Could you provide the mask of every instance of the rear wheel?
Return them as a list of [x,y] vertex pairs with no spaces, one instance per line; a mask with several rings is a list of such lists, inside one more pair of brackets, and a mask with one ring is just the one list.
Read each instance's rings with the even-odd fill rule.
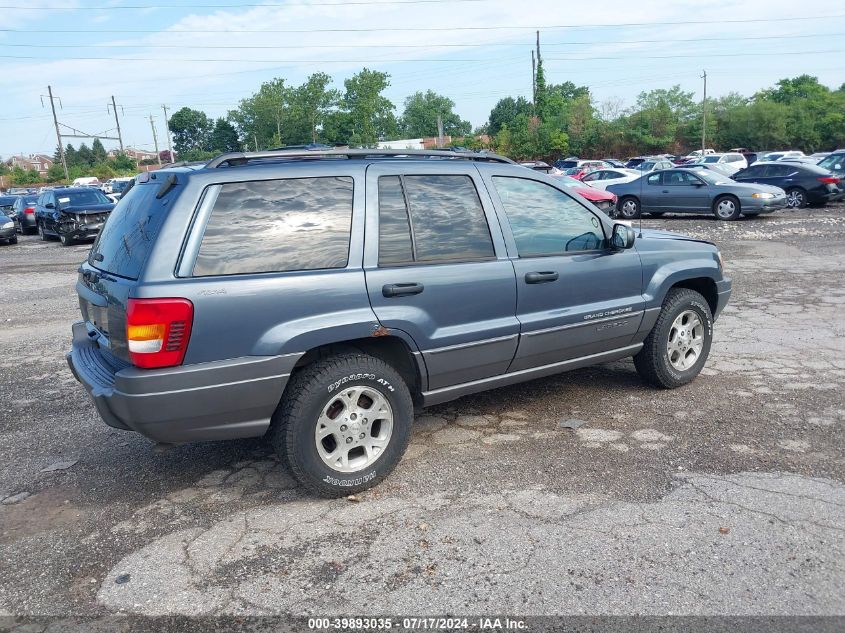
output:
[[714,201],[713,207],[713,211],[715,215],[719,220],[728,221],[736,220],[741,215],[741,209],[739,201],[732,196],[721,196]]
[[618,206],[620,215],[626,219],[635,219],[641,217],[640,203],[635,197],[629,196],[623,198],[619,202]]
[[692,381],[702,369],[709,354],[712,338],[712,316],[708,303],[700,293],[685,288],[673,288],[667,294],[657,321],[645,341],[642,349],[634,358],[635,366],[640,376],[653,386],[666,389],[679,387]]
[[787,190],[787,207],[794,209],[804,208],[807,204],[806,192],[803,189],[795,187]]
[[294,375],[274,416],[270,431],[270,439],[279,456],[288,463],[294,476],[309,490],[326,497],[339,497],[369,489],[386,477],[399,462],[408,445],[413,417],[413,404],[408,388],[398,373],[382,360],[363,354],[352,353],[335,356],[313,363]]
[[43,225],[40,221],[37,224],[37,231],[42,241],[48,241],[48,238],[44,231]]

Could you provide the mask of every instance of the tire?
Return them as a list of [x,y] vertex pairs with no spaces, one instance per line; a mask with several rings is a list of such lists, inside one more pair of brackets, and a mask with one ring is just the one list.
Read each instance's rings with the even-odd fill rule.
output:
[[641,209],[639,200],[632,196],[627,196],[618,201],[618,212],[619,216],[627,220],[641,218]]
[[40,221],[37,224],[37,231],[40,237],[41,241],[48,241],[48,238],[44,232],[43,225]]
[[799,187],[789,188],[786,192],[787,196],[787,207],[793,209],[799,209],[805,207],[807,204],[807,198],[805,190]]
[[[709,305],[702,295],[692,290],[684,288],[672,288],[665,298],[657,321],[645,341],[642,349],[634,358],[635,367],[642,378],[652,386],[665,389],[677,388],[692,381],[700,372],[708,357],[712,341],[712,316]],[[693,317],[697,317],[700,327],[695,327],[700,337],[700,348],[695,343],[696,339],[692,329],[686,331],[691,334],[682,337],[679,325],[696,325]],[[674,332],[674,343],[669,340]],[[697,347],[696,356],[690,355]]]
[[18,242],[18,238],[16,234],[15,236],[9,239],[9,244],[11,245],[19,243]]
[[738,199],[732,196],[724,195],[717,198],[713,204],[712,210],[717,219],[725,221],[732,221],[738,219],[741,214],[741,207]]
[[[321,496],[333,498],[360,492],[376,485],[395,468],[405,451],[410,440],[413,417],[413,404],[408,388],[399,374],[389,365],[380,359],[360,353],[347,353],[320,360],[304,368],[293,376],[273,417],[269,433],[270,441],[281,459],[287,463],[292,473],[305,488]],[[386,417],[373,420],[363,416],[370,407],[377,406],[375,397],[382,396],[387,407]],[[375,456],[360,443],[365,434],[369,440],[381,435],[386,443]],[[337,460],[347,456],[346,471],[340,470],[345,465]],[[349,442],[352,448],[343,452],[343,446]],[[328,431],[318,440],[318,431]],[[356,399],[353,405],[349,400],[350,395]],[[361,461],[360,465],[353,464],[350,460]],[[386,427],[392,415],[392,425]]]
[[74,245],[77,241],[75,239],[69,236],[60,233],[59,238],[61,245],[66,247]]

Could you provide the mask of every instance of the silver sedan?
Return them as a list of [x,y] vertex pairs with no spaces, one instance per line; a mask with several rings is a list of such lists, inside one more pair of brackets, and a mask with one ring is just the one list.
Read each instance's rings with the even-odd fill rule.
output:
[[609,185],[606,190],[618,195],[617,213],[626,219],[639,218],[643,212],[658,216],[664,213],[713,213],[719,220],[734,220],[743,215],[749,216],[772,212],[787,207],[786,193],[781,189],[773,186],[736,182],[727,177],[709,171],[682,169],[668,169],[651,173],[628,183]]

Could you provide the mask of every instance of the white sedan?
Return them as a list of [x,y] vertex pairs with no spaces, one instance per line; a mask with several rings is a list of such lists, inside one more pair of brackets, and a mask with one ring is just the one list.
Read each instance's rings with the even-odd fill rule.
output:
[[581,181],[597,189],[605,190],[608,185],[625,183],[633,181],[643,175],[642,171],[632,169],[620,168],[615,168],[611,169],[602,169],[591,172],[584,176]]

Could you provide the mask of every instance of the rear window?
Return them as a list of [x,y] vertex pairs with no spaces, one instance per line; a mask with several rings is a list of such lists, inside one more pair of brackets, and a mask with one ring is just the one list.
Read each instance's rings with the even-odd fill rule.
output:
[[226,275],[344,268],[347,264],[351,231],[353,195],[353,180],[349,177],[316,177],[307,178],[255,181],[223,184],[215,202],[193,270],[194,276]]
[[161,182],[134,185],[112,211],[91,250],[88,261],[95,268],[131,279],[137,279],[169,210],[163,202],[166,198],[159,200],[155,197]]
[[843,166],[845,166],[845,154],[832,154],[819,162],[817,166],[833,171],[843,171]]

